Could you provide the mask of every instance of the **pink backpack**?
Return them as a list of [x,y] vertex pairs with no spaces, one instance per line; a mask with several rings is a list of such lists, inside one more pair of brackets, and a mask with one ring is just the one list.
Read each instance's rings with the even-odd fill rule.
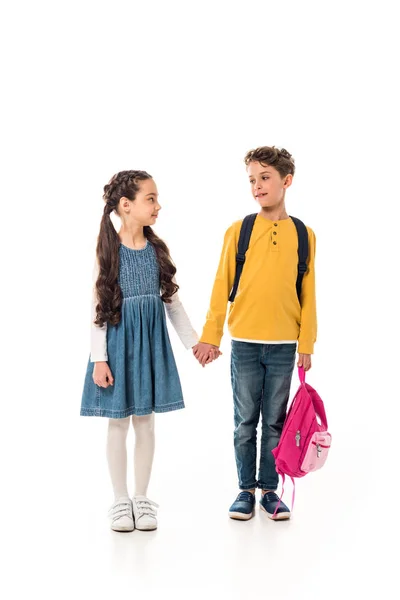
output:
[[[284,484],[286,475],[290,477],[295,486],[293,477],[302,477],[308,473],[319,469],[325,464],[331,444],[331,435],[328,431],[328,426],[323,401],[315,390],[305,382],[305,372],[303,367],[298,367],[300,385],[293,399],[285,420],[281,437],[278,445],[272,452],[275,458],[277,472],[282,478]],[[294,503],[294,486],[293,493],[292,508]],[[281,498],[284,492],[283,486]]]

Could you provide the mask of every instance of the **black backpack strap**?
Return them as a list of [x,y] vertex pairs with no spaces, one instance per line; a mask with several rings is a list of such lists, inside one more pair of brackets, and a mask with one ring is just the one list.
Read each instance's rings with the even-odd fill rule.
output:
[[236,258],[236,269],[233,287],[228,301],[233,302],[236,295],[245,260],[245,255],[249,245],[249,243],[257,213],[254,213],[245,217],[242,223],[240,233]]
[[309,250],[308,238],[308,234],[307,229],[304,223],[299,219],[295,217],[290,216],[294,223],[296,227],[298,238],[298,272],[296,284],[296,288],[299,301],[300,302],[303,277],[307,270],[307,262]]

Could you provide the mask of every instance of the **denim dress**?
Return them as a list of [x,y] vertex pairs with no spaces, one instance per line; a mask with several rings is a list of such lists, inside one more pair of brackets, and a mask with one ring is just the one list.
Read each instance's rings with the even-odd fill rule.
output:
[[148,240],[146,246],[139,250],[131,249],[121,244],[119,250],[119,283],[123,297],[120,322],[115,326],[107,324],[107,342],[108,364],[114,378],[114,385],[106,388],[95,385],[92,376],[95,363],[88,362],[82,398],[80,415],[85,416],[98,416],[114,418],[124,418],[130,415],[146,415],[155,412],[165,412],[184,408],[184,404],[181,385],[167,329],[165,309],[160,294],[160,272],[155,250]]

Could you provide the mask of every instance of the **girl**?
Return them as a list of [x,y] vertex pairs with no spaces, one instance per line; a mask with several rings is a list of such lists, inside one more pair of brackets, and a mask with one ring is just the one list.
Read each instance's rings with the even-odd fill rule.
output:
[[[110,511],[112,529],[116,531],[150,530],[157,527],[156,504],[146,497],[151,471],[154,452],[154,412],[166,412],[184,408],[181,386],[167,330],[164,307],[179,337],[188,350],[198,343],[198,337],[176,293],[179,288],[174,277],[176,270],[166,245],[150,227],[156,222],[160,208],[156,183],[146,171],[123,171],[116,174],[104,188],[105,205],[97,245],[92,310],[91,354],[86,373],[80,415],[109,417],[107,448],[107,458],[115,499]],[[131,501],[128,494],[126,440],[131,417],[135,434],[134,468],[135,472],[135,493]],[[110,217],[112,211],[121,218],[121,229],[117,234]],[[218,354],[210,352],[208,363]]]

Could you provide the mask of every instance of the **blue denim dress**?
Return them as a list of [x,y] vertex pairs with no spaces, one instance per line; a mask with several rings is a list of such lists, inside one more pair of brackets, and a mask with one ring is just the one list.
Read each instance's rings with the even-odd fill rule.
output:
[[181,385],[167,329],[165,307],[160,295],[160,272],[155,250],[148,240],[146,246],[139,250],[131,249],[121,244],[119,251],[119,282],[123,298],[120,322],[115,326],[107,324],[107,343],[108,363],[114,378],[114,385],[106,388],[95,385],[92,376],[95,363],[88,362],[80,411],[81,416],[100,416],[114,418],[124,418],[130,415],[146,415],[155,412],[165,412],[184,408]]

